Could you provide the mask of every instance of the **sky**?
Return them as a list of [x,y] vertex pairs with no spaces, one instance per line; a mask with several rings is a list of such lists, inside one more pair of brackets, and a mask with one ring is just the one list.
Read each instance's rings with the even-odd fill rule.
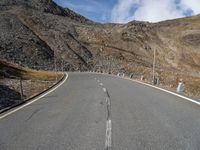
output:
[[200,0],[54,0],[57,4],[65,8],[66,7],[94,21],[104,23],[126,23],[135,20],[141,21],[158,22],[160,21],[172,19],[195,15],[200,13]]

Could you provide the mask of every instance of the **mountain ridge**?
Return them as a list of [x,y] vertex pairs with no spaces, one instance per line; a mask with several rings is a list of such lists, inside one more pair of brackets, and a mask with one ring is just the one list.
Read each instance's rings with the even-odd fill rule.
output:
[[[137,21],[132,21],[126,24],[121,24],[105,23],[107,24],[96,23],[76,13],[67,8],[64,9],[51,0],[17,0],[13,1],[3,0],[0,3],[0,7],[8,8],[0,10],[1,27],[0,54],[0,58],[34,68],[53,70],[54,59],[57,59],[57,64],[60,69],[63,62],[66,70],[86,70],[97,69],[103,60],[108,69],[108,59],[115,59],[115,70],[120,70],[117,66],[123,66],[121,71],[131,72],[138,67],[151,68],[154,48],[157,52],[157,68],[163,68],[167,70],[175,70],[185,72],[199,73],[200,67],[199,57],[200,58],[199,46],[200,32],[199,22],[200,15],[177,19],[164,21],[157,23],[153,23]],[[126,67],[132,65],[132,68]],[[189,48],[190,52],[187,52]]]
[[29,8],[36,9],[42,11],[46,13],[50,13],[56,15],[64,16],[66,17],[70,17],[75,20],[83,22],[88,22],[92,23],[92,21],[74,12],[67,8],[63,8],[55,3],[54,1],[50,0],[13,0],[15,1],[2,0],[0,3],[0,7],[13,6],[23,6]]

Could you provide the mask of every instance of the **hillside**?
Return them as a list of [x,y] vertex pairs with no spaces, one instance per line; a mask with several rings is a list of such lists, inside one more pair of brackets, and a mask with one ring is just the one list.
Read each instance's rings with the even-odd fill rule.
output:
[[152,60],[153,50],[156,49],[157,53],[157,67],[171,70],[175,69],[176,70],[197,73],[200,68],[200,50],[199,52],[200,44],[200,16],[196,16],[187,18],[168,21],[153,24],[146,22],[140,22],[134,21],[127,24],[103,24],[95,23],[79,15],[68,9],[63,9],[50,0],[41,1],[37,0],[30,1],[20,0],[13,1],[3,0],[0,4],[1,9],[0,14],[0,30],[1,35],[0,40],[0,57],[16,63],[19,63],[28,67],[52,70],[55,58],[57,65],[61,67],[61,63],[64,62],[65,70],[70,70],[91,69],[99,63],[96,58],[111,58],[116,60],[116,66],[121,64],[125,71],[132,70],[136,67],[152,67]]
[[96,23],[66,8],[65,9],[57,5],[51,0],[17,0],[13,1],[5,0],[1,0],[0,5],[0,58],[5,60],[35,69],[52,70],[56,69],[68,71],[74,71],[79,70],[83,71],[90,70],[111,72],[112,73],[123,72],[128,75],[133,73],[137,76],[144,75],[146,79],[151,80],[152,75],[151,71],[153,59],[153,53],[156,49],[156,72],[161,78],[162,82],[174,87],[180,78],[184,78],[184,76],[189,76],[193,78],[199,77],[200,65],[200,15],[180,19],[165,21],[157,23],[153,23],[134,21],[124,24],[104,24]]
[[[54,80],[59,79],[60,79],[62,75],[61,74],[57,74],[57,78],[56,78],[56,74],[51,72],[37,71],[22,67],[18,65],[12,64],[5,61],[0,60],[0,108],[0,112],[6,108],[7,108],[22,102],[25,98],[29,98],[43,91],[51,86],[57,81]],[[22,96],[20,82],[21,84],[22,82],[23,95],[23,99],[21,99]],[[21,82],[20,81],[21,78]]]

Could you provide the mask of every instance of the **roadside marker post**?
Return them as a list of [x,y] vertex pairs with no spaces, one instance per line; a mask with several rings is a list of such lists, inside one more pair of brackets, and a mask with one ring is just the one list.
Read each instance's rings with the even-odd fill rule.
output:
[[23,94],[24,96],[23,92],[23,88],[22,79],[20,77],[19,81],[20,79],[20,90],[21,100],[23,100]]

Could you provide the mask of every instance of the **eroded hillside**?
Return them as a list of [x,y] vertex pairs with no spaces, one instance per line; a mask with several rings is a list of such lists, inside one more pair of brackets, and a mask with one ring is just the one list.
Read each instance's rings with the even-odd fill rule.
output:
[[[124,72],[127,74],[133,73],[137,75],[144,75],[147,79],[152,77],[151,71],[153,59],[153,53],[156,49],[156,72],[164,82],[174,86],[178,83],[178,78],[184,78],[184,74],[195,78],[199,76],[200,66],[200,15],[191,17],[155,23],[133,21],[126,24],[102,24],[93,22],[78,14],[68,9],[64,9],[57,5],[51,0],[15,0],[17,1],[2,0],[0,3],[0,58],[32,68],[47,70],[52,70],[56,69],[68,71],[85,70],[104,71],[113,73]],[[172,80],[165,80],[167,75]]]

